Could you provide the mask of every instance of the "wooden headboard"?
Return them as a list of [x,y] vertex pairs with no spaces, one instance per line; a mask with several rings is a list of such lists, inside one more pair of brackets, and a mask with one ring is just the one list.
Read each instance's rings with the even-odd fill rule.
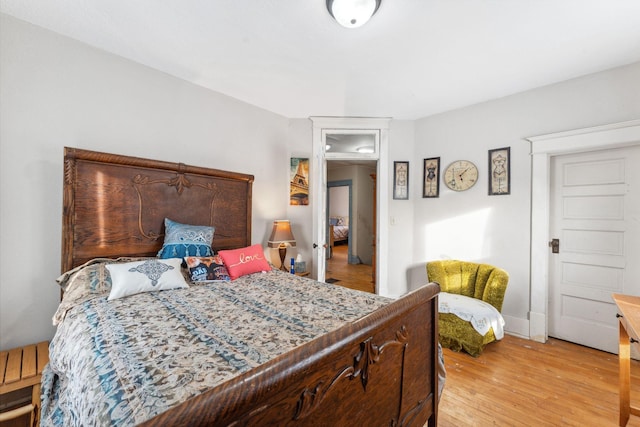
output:
[[104,257],[113,258],[121,256],[155,256],[163,245],[165,217],[181,223],[197,225],[211,225],[215,227],[213,246],[214,250],[244,247],[251,244],[252,175],[224,171],[175,163],[124,156],[65,147],[64,157],[63,213],[62,236],[62,273],[93,258]]

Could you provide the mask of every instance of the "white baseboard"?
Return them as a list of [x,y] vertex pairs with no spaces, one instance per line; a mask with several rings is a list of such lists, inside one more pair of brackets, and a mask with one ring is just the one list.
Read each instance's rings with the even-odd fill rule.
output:
[[546,316],[546,314],[544,313],[529,312],[529,321],[530,325],[529,330],[529,335],[530,339],[539,342],[543,343],[547,341]]

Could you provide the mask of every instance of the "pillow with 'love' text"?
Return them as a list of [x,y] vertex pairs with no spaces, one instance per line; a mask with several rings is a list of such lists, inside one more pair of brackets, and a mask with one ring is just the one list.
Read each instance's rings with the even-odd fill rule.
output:
[[245,275],[258,272],[270,271],[271,267],[265,258],[264,251],[260,243],[247,247],[231,250],[222,250],[217,253],[222,259],[232,280]]

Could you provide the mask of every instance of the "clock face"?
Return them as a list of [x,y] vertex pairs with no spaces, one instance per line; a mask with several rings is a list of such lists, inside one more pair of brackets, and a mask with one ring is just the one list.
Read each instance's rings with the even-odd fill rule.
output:
[[463,191],[469,189],[477,182],[478,176],[478,169],[472,162],[464,160],[453,161],[445,170],[444,177],[445,185],[452,190],[457,191]]

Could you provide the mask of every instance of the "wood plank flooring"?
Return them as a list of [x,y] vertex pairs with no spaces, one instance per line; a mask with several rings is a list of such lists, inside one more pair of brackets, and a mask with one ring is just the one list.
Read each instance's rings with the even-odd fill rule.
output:
[[375,292],[375,285],[372,279],[372,266],[363,264],[348,264],[347,260],[348,256],[348,245],[335,245],[332,253],[332,257],[327,260],[327,264],[325,278],[327,279],[331,278],[340,280],[334,284],[350,288],[373,293]]
[[[439,427],[527,426],[612,427],[618,425],[619,410],[618,379],[618,356],[552,338],[545,344],[507,335],[502,341],[488,345],[482,355],[478,358],[444,349],[447,380],[439,407]],[[347,245],[340,245],[335,248],[332,259],[327,260],[327,277],[341,280],[335,284],[374,293],[370,266],[347,264]],[[632,360],[631,403],[640,407],[640,362]],[[631,416],[627,427],[640,427],[640,417]]]
[[[616,355],[554,339],[543,344],[507,335],[502,341],[488,345],[482,355],[478,358],[444,349],[445,364],[447,371],[447,379],[439,407],[439,427],[490,426],[595,426],[617,426],[619,414],[618,391],[618,359]],[[640,362],[632,361],[631,398],[632,405],[640,406]],[[631,416],[628,427],[640,427],[640,417]]]

